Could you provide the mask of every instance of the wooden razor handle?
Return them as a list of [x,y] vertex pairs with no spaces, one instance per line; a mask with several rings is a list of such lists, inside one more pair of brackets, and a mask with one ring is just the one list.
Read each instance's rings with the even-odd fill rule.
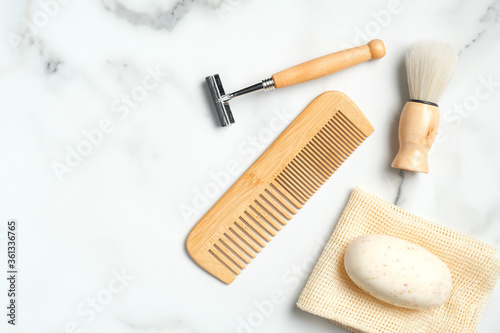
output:
[[428,158],[428,153],[436,137],[439,124],[439,107],[412,101],[408,101],[405,105],[401,114],[399,125],[399,150],[391,166],[395,168],[418,172],[429,173]]
[[277,73],[272,76],[276,88],[281,88],[319,78],[342,70],[369,60],[382,58],[386,53],[384,44],[380,39],[376,39],[369,42],[368,44],[337,52],[314,59],[300,64],[284,70]]

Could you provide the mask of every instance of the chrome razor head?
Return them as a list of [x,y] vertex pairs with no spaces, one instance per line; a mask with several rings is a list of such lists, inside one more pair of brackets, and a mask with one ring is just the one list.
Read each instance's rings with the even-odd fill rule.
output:
[[208,76],[205,78],[215,109],[222,127],[229,126],[235,122],[228,102],[224,102],[222,98],[225,94],[219,75],[215,74],[216,75]]

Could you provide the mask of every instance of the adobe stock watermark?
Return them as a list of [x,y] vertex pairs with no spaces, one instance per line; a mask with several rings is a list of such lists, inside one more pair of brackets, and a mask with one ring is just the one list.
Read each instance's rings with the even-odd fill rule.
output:
[[[451,124],[451,129],[456,130],[461,127],[463,120],[475,114],[475,113],[479,108],[482,102],[490,98],[500,86],[500,81],[496,81],[490,73],[487,78],[480,76],[478,79],[479,82],[474,89],[474,92],[465,97],[461,102],[455,103],[454,102],[453,107],[445,109],[442,113],[441,120],[442,122]],[[443,127],[439,127],[434,143],[431,148],[429,154],[432,154],[435,150],[436,146],[448,140],[449,136],[446,132],[447,132]]]
[[127,272],[125,268],[122,268],[121,271],[112,271],[113,276],[108,282],[106,286],[87,298],[77,306],[75,312],[78,317],[78,319],[66,323],[63,329],[56,333],[82,333],[83,331],[82,326],[86,323],[93,321],[99,313],[105,310],[112,302],[116,296],[124,292],[129,283],[135,279],[135,277]]
[[340,42],[340,49],[346,49],[366,44],[371,40],[378,37],[383,29],[388,27],[392,23],[393,17],[400,14],[403,10],[401,1],[397,0],[390,0],[387,4],[386,8],[377,11],[373,9],[370,13],[370,15],[373,19],[367,22],[361,30],[358,26],[354,28],[355,34],[352,43]]
[[48,25],[51,19],[58,15],[62,6],[66,5],[73,0],[41,0],[37,2],[40,9],[34,12],[31,17],[23,16],[22,22],[24,34],[20,35],[13,32],[8,32],[7,37],[12,47],[16,49],[19,48],[22,43],[29,43],[31,38],[35,37],[39,32],[42,29]]
[[313,254],[303,259],[298,264],[294,264],[282,274],[280,281],[281,287],[271,291],[266,299],[253,301],[254,310],[244,317],[238,317],[237,320],[238,321],[236,331],[238,333],[253,333],[257,329],[263,326],[266,319],[271,317],[275,313],[277,306],[284,304],[290,291],[296,290],[306,280],[313,269],[317,259],[325,246],[324,241],[318,239]]
[[[240,162],[234,159],[227,162],[224,169],[216,172],[209,172],[210,181],[203,186],[193,189],[193,197],[190,204],[179,204],[179,210],[181,215],[185,223],[193,222],[196,219],[201,217],[201,212],[209,206],[210,200],[219,197],[224,189],[234,181],[243,171]],[[256,135],[252,135],[248,137],[237,146],[237,152],[247,161],[251,161],[257,157],[259,153],[269,146],[277,134],[281,133],[287,125],[295,117],[286,109],[275,109],[267,127],[261,128]]]
[[168,77],[168,73],[161,70],[157,64],[155,69],[149,67],[145,68],[147,73],[143,78],[142,82],[134,86],[128,94],[123,94],[111,102],[110,109],[118,119],[113,119],[110,117],[104,117],[98,122],[96,127],[89,129],[85,129],[81,131],[81,138],[75,145],[68,145],[65,147],[66,155],[63,161],[52,161],[52,168],[59,182],[62,182],[64,175],[73,173],[75,168],[81,165],[85,158],[92,154],[95,148],[101,145],[106,137],[113,133],[119,120],[123,121],[129,117],[132,111],[138,108],[141,102],[144,102],[150,93],[159,87],[165,78]]

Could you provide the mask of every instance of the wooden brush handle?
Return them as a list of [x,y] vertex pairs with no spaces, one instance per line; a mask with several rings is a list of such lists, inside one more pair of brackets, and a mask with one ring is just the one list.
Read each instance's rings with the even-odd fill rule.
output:
[[361,63],[371,59],[381,59],[386,53],[384,44],[380,39],[371,40],[367,45],[360,46],[326,55],[300,64],[277,73],[272,76],[276,88],[280,88],[304,82],[322,77],[342,70]]
[[391,166],[395,168],[425,173],[429,173],[428,160],[428,153],[436,137],[439,123],[439,107],[431,105],[409,101],[405,105],[401,114],[399,125],[399,150]]

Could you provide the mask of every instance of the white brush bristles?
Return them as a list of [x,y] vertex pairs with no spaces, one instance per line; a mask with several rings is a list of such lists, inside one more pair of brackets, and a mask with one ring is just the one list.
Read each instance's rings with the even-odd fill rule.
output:
[[412,46],[406,55],[406,64],[410,98],[430,102],[437,103],[449,82],[453,74],[458,58],[457,54],[451,45],[445,43],[431,40],[417,42]]

